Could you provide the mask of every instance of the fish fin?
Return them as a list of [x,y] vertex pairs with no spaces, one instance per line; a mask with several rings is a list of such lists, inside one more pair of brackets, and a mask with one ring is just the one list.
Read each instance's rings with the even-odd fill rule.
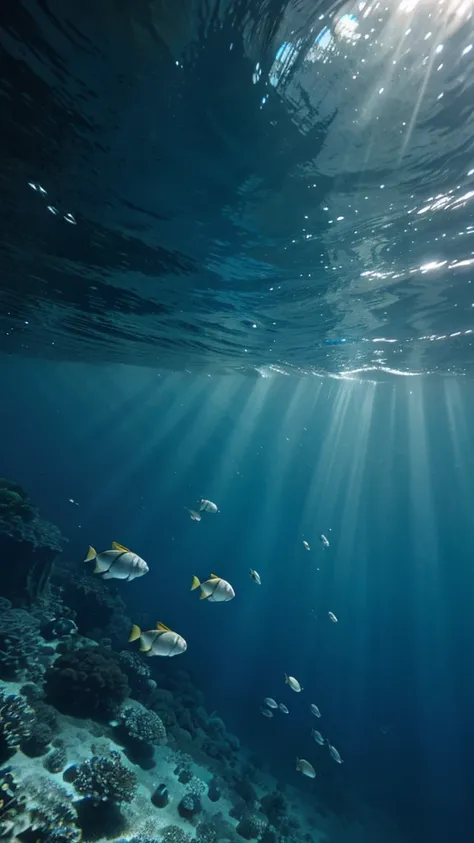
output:
[[161,622],[157,622],[156,627],[159,631],[166,631],[171,632],[172,630]]
[[102,573],[102,570],[99,564],[97,563],[94,569],[93,573],[98,574]]
[[113,572],[110,571],[110,569],[102,573],[102,578],[105,579],[110,579],[115,578]]
[[208,595],[201,591],[200,600],[204,600],[208,598],[211,595]]
[[97,554],[96,550],[91,546],[90,545],[85,559],[84,562],[88,562],[96,558]]
[[136,641],[141,635],[141,630],[139,626],[135,624],[133,624],[131,632],[129,638],[129,643],[132,642]]
[[289,679],[287,675],[285,673],[284,677],[285,675],[285,683],[287,684],[289,683]]
[[141,646],[140,648],[140,652],[149,652],[151,650],[151,646]]
[[151,647],[150,647],[146,654],[149,657],[153,656],[153,652]]
[[113,543],[112,541],[112,548],[119,551],[126,552],[130,552],[129,548],[126,547],[114,541]]
[[211,573],[210,576],[210,578],[215,579],[222,579],[219,576],[213,573]]
[[194,590],[198,588],[201,584],[199,580],[196,576],[193,576],[192,584],[191,586],[191,590]]

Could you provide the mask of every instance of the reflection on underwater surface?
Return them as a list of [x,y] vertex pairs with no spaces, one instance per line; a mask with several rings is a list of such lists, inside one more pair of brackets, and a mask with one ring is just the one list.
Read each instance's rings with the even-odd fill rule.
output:
[[19,0],[0,11],[0,37],[2,46],[1,233],[2,258],[0,336],[4,351],[64,359],[124,362],[164,367],[248,372],[275,371],[383,379],[395,374],[471,374],[473,299],[471,291],[474,181],[473,100],[474,27],[471,0],[391,0],[380,2],[227,2],[219,0],[188,2],[93,0]]

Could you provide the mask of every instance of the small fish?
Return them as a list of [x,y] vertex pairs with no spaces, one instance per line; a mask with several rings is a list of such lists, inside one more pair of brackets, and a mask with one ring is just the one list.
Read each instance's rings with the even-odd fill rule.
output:
[[331,757],[339,764],[343,763],[343,761],[337,749],[328,742],[328,746]]
[[281,703],[280,703],[278,707],[281,712],[285,714],[289,714],[289,710],[285,704]]
[[235,597],[235,592],[232,586],[226,581],[216,575],[211,573],[209,579],[201,583],[195,575],[192,580],[191,591],[201,587],[201,591],[200,600],[206,599],[210,602],[225,602],[229,601]]
[[87,562],[94,560],[95,564],[94,573],[101,575],[103,579],[117,579],[129,581],[148,573],[149,568],[146,562],[136,554],[114,541],[112,544],[113,549],[98,553],[94,548],[90,546],[85,560]]
[[311,764],[306,760],[297,758],[296,770],[300,772],[304,775],[310,778],[316,778],[316,772]]
[[333,623],[338,623],[338,619],[333,612],[330,611],[329,610],[328,615],[330,619]]
[[310,707],[312,714],[318,718],[322,717],[319,709],[315,704],[311,704]]
[[200,512],[198,512],[194,510],[187,507],[185,507],[186,511],[189,513],[191,520],[196,521],[201,521],[202,516],[201,516]]
[[311,734],[314,739],[318,744],[322,746],[325,744],[325,740],[319,731],[318,731],[313,728],[311,731]]
[[200,512],[218,513],[218,509],[217,505],[209,500],[205,499],[198,500]]
[[311,549],[310,545],[309,544],[306,540],[303,540],[303,545],[306,551],[310,551]]
[[289,676],[285,674],[285,683],[288,684],[291,689],[296,692],[301,692],[303,689],[297,679],[291,676]]
[[78,633],[78,626],[73,620],[66,618],[53,618],[40,627],[41,635],[47,640],[75,635]]
[[268,718],[272,718],[273,716],[273,712],[267,708],[261,707],[260,710],[262,715]]
[[257,584],[261,585],[261,578],[259,574],[256,570],[250,569],[249,572],[251,579]]
[[324,534],[321,534],[320,536],[320,540],[324,547],[328,548],[330,545],[329,541]]
[[130,633],[129,642],[140,640],[140,651],[145,653],[149,656],[155,656],[172,657],[184,653],[187,649],[187,644],[183,637],[176,633],[160,622],[158,622],[156,628],[148,631],[142,632],[139,626],[134,624]]
[[277,709],[278,705],[274,699],[268,697],[264,699],[264,705],[271,709]]

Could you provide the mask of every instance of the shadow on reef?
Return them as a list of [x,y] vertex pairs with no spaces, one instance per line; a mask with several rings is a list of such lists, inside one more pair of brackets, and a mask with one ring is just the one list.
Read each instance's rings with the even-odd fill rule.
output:
[[[276,780],[256,757],[244,758],[238,737],[228,731],[223,720],[206,709],[204,696],[184,670],[175,669],[168,659],[145,660],[126,645],[131,624],[116,586],[85,572],[81,562],[55,561],[63,543],[59,531],[42,520],[23,489],[10,481],[0,480],[0,547],[16,576],[2,579],[4,596],[0,597],[0,734],[0,764],[5,765],[0,771],[0,839],[31,843],[74,843],[125,837],[121,843],[235,843],[243,839],[271,843],[311,843],[312,837],[291,801],[288,789]],[[304,782],[317,827],[328,807],[340,819],[350,811],[347,792],[327,758],[321,758],[317,787]],[[337,836],[338,843],[351,838],[347,828]],[[17,772],[14,760],[28,761]],[[15,682],[14,693],[9,693],[9,681]]]

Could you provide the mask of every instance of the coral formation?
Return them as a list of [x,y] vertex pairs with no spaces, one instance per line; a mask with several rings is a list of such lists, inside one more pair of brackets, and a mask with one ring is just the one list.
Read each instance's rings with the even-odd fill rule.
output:
[[155,790],[152,795],[151,800],[155,807],[162,808],[166,807],[169,803],[169,793],[167,788],[165,784],[160,784]]
[[199,795],[194,793],[187,792],[178,804],[178,812],[183,818],[190,819],[201,812],[202,808]]
[[148,743],[158,743],[166,738],[166,730],[160,717],[153,711],[148,711],[138,704],[127,706],[121,710],[118,717],[122,731],[131,739]]
[[0,757],[8,756],[9,752],[17,748],[22,742],[30,737],[35,723],[35,718],[34,711],[20,695],[12,694],[10,696],[0,691]]
[[49,772],[55,774],[61,772],[65,768],[67,761],[67,755],[66,750],[62,747],[58,747],[48,754],[43,763],[44,768]]
[[0,786],[2,793],[2,800],[0,822],[0,837],[16,838],[28,832],[32,839],[57,843],[77,843],[80,839],[81,833],[77,823],[77,813],[67,792],[60,786],[45,777],[28,776],[24,779],[14,777],[10,769],[0,770]]
[[95,756],[83,762],[74,769],[72,774],[74,786],[78,793],[86,797],[101,801],[109,800],[116,803],[133,801],[138,784],[136,774],[122,763],[119,752],[113,751],[108,756]]
[[237,827],[237,833],[242,837],[248,840],[259,838],[267,829],[267,823],[264,817],[253,812],[249,812],[242,817]]
[[107,651],[94,647],[84,647],[62,654],[45,673],[45,688],[47,699],[61,711],[83,717],[92,716],[97,718],[109,716],[128,695],[129,689],[126,676],[120,669],[116,659]]
[[191,839],[191,835],[182,830],[179,826],[173,825],[169,825],[161,830],[161,836],[163,843],[188,843]]
[[2,585],[3,595],[16,604],[29,604],[44,592],[49,580],[55,559],[62,549],[63,540],[59,531],[56,527],[40,518],[37,510],[30,501],[27,494],[19,484],[2,478],[0,482],[0,559],[15,559],[15,566],[9,566],[8,576],[3,579]]
[[0,612],[0,677],[9,680],[15,680],[23,678],[37,678],[39,672],[37,660],[39,649],[39,622],[30,613],[23,609],[7,608]]

